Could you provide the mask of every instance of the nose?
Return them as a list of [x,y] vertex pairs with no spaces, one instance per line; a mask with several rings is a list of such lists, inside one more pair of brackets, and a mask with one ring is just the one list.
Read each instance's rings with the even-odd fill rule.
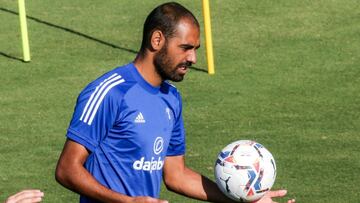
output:
[[195,64],[197,60],[196,51],[195,49],[191,49],[193,50],[189,50],[187,57],[187,61],[193,63],[191,64]]

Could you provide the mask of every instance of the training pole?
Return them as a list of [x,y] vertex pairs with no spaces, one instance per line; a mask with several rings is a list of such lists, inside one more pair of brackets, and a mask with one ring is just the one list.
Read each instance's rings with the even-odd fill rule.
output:
[[210,11],[209,4],[209,0],[203,0],[203,13],[204,17],[205,33],[206,48],[208,67],[208,74],[214,74],[215,72],[214,67],[213,48],[212,41],[211,26]]
[[20,24],[22,41],[23,55],[23,59],[25,62],[29,62],[30,60],[30,52],[28,36],[27,25],[26,18],[25,1],[23,0],[18,0],[19,14]]

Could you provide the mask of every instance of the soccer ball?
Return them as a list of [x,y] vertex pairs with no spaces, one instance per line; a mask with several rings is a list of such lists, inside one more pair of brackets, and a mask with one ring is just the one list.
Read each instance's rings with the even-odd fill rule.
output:
[[258,200],[266,194],[266,192],[270,190],[274,183],[276,176],[276,166],[275,161],[271,153],[263,146],[255,141],[245,140],[240,140],[232,143],[225,147],[219,154],[215,164],[215,174],[216,182],[221,191],[227,196],[232,199],[239,202],[250,202]]

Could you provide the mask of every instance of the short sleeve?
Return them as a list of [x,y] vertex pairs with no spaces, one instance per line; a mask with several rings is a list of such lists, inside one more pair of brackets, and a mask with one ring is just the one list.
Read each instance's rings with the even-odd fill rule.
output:
[[93,152],[100,143],[106,136],[108,132],[111,128],[116,119],[118,108],[118,103],[119,99],[113,94],[114,90],[109,90],[105,92],[105,90],[100,91],[99,89],[89,90],[85,89],[78,97],[73,116],[68,129],[67,133],[67,137],[72,140],[84,146],[89,150]]
[[178,108],[177,112],[173,112],[175,113],[175,122],[167,152],[167,156],[171,156],[184,155],[186,147],[185,146],[185,132],[183,120],[182,115],[182,102],[180,94],[177,94]]

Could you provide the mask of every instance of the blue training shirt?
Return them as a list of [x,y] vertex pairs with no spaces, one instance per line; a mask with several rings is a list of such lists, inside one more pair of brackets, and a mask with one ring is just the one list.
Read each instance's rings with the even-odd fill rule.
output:
[[[159,197],[165,156],[183,155],[185,151],[185,135],[182,117],[182,104],[180,95],[175,87],[164,81],[160,87],[154,87],[144,80],[134,65],[132,63],[117,68],[100,77],[91,83],[80,93],[67,134],[68,138],[86,147],[90,154],[87,159],[84,166],[95,178],[98,182],[114,191],[130,196],[144,196]],[[79,202],[97,202],[82,195]]]

